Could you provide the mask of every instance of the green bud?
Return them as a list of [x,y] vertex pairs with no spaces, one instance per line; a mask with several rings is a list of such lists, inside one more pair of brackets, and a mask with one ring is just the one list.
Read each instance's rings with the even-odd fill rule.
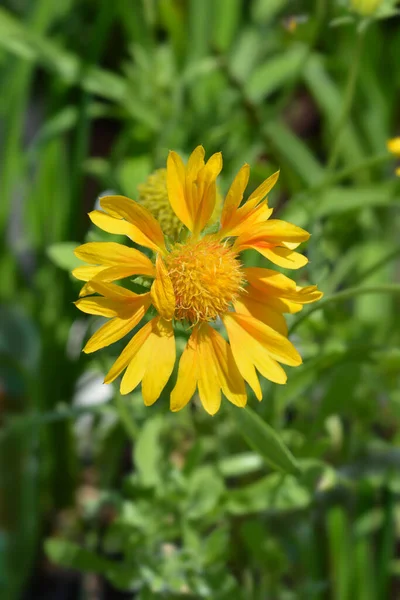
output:
[[365,17],[372,16],[383,2],[383,0],[350,0],[351,8],[356,12]]

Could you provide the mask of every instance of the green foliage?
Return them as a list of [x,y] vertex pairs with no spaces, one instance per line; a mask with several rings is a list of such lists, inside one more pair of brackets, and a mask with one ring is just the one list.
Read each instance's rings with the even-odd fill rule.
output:
[[[49,568],[59,584],[70,570],[91,575],[106,600],[106,582],[140,600],[210,598],[217,600],[382,599],[396,597],[400,572],[398,451],[400,414],[399,245],[399,180],[394,176],[395,160],[386,150],[386,140],[399,134],[398,1],[384,0],[372,15],[358,14],[347,0],[292,3],[285,0],[174,0],[27,2],[4,1],[0,9],[0,325],[0,597],[9,600],[34,597],[34,575],[40,584]],[[322,301],[289,318],[290,336],[303,357],[303,366],[288,370],[288,383],[282,387],[264,381],[261,404],[249,393],[248,409],[225,405],[213,419],[203,413],[196,399],[178,414],[168,412],[168,388],[153,408],[144,407],[139,390],[125,398],[100,382],[122,345],[86,357],[80,350],[95,325],[73,307],[80,285],[68,273],[80,263],[72,251],[82,241],[119,240],[92,227],[86,215],[104,192],[137,197],[137,186],[155,169],[164,166],[169,148],[186,156],[200,142],[209,154],[222,149],[225,166],[218,185],[223,193],[244,161],[251,165],[250,191],[279,167],[281,179],[269,198],[278,215],[313,233],[305,249],[309,266],[291,275],[301,284],[316,283],[326,294]],[[266,264],[250,251],[243,256],[247,266]],[[80,598],[89,597],[87,579],[80,578]],[[181,354],[188,332],[181,329],[176,341]],[[131,288],[141,292],[143,280],[136,278]]]

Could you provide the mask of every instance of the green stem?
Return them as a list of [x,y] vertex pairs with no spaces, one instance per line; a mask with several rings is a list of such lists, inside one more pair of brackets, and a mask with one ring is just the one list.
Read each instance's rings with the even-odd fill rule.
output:
[[313,313],[326,307],[331,304],[349,299],[360,295],[377,293],[400,294],[400,284],[386,284],[388,285],[383,285],[363,287],[354,287],[336,293],[320,301],[312,307],[296,321],[294,323],[290,329],[289,334],[290,334],[305,320]]
[[69,419],[75,419],[85,414],[106,412],[109,408],[109,403],[99,404],[90,406],[64,407],[52,411],[41,413],[33,413],[24,415],[8,417],[0,431],[0,439],[11,433],[21,433],[34,428]]
[[129,438],[133,441],[135,441],[138,435],[139,430],[135,423],[129,410],[125,399],[117,392],[115,395],[115,405],[120,421],[126,432]]
[[400,246],[398,246],[376,262],[368,268],[363,271],[357,276],[353,277],[353,284],[360,284],[364,280],[384,266],[393,259],[400,255]]
[[359,71],[360,63],[365,35],[365,29],[361,29],[358,33],[357,38],[354,55],[349,72],[342,109],[338,122],[327,167],[328,172],[332,172],[335,168],[337,161],[340,148],[340,143],[342,134],[353,103],[355,89]]

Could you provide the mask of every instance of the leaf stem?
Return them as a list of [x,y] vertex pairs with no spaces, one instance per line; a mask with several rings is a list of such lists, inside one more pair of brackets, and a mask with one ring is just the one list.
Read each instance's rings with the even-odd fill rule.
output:
[[353,59],[352,59],[347,81],[344,99],[341,112],[339,117],[329,158],[327,166],[328,173],[334,171],[337,162],[340,146],[341,137],[348,117],[352,107],[356,84],[358,76],[365,36],[365,28],[357,31],[357,39]]
[[320,301],[312,307],[296,321],[295,321],[290,329],[289,334],[290,334],[305,320],[313,313],[319,310],[323,309],[327,306],[336,302],[340,302],[364,294],[377,294],[381,293],[396,294],[400,294],[400,284],[385,284],[387,285],[382,285],[363,287],[353,287],[336,293]]

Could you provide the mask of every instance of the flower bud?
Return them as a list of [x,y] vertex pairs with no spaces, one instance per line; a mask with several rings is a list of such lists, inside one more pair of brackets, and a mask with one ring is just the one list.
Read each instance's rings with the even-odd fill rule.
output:
[[383,2],[383,0],[351,0],[350,3],[353,10],[359,14],[365,17],[372,16]]

